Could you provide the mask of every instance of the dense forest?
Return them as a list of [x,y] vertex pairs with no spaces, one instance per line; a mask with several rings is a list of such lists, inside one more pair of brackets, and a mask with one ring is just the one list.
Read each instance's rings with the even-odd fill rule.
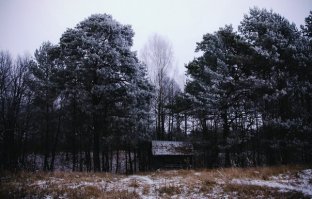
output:
[[236,166],[240,167],[312,162],[312,10],[300,29],[279,14],[263,9],[253,8],[242,20],[238,27],[226,26],[213,33],[206,33],[195,49],[201,55],[185,65],[187,80],[182,91],[174,80],[168,74],[168,68],[171,63],[171,48],[160,38],[155,36],[146,47],[140,59],[137,54],[131,50],[134,33],[130,25],[121,25],[109,15],[103,14],[93,15],[63,33],[57,45],[45,41],[36,51],[33,58],[25,56],[13,59],[9,52],[0,51],[0,170],[36,170],[53,171],[62,159],[69,163],[71,171],[120,171],[119,164],[120,159],[126,160],[126,172],[148,169],[149,144],[150,140],[172,140],[192,142],[195,150],[194,167],[225,167]]

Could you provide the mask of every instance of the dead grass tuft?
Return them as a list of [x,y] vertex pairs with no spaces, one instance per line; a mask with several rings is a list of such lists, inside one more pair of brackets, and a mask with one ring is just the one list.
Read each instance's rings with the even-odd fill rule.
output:
[[155,172],[154,172],[150,175],[153,177],[155,177],[170,178],[178,176],[183,178],[189,176],[190,174],[191,176],[194,171],[195,170],[189,170],[182,169],[178,170],[162,170]]
[[104,196],[104,194],[98,187],[94,186],[86,186],[75,189],[66,189],[66,191],[68,198],[75,198],[79,199],[90,198],[100,198]]
[[206,193],[207,193],[211,191],[212,191],[213,188],[216,184],[216,182],[211,180],[205,180],[203,181],[202,182],[202,186],[201,184],[200,191]]
[[158,191],[160,195],[166,195],[164,194],[171,196],[178,194],[182,193],[181,192],[181,190],[179,186],[175,186],[171,184],[169,185],[167,185],[159,188]]
[[201,171],[205,177],[206,178],[217,179],[221,179],[227,182],[229,180],[236,178],[243,178],[258,179],[267,180],[270,178],[269,177],[284,173],[295,173],[299,171],[307,168],[306,166],[296,165],[285,165],[287,166],[282,166],[262,167],[240,168],[232,168],[210,169],[206,169]]
[[139,199],[141,198],[139,194],[135,192],[121,191],[108,191],[110,192],[106,192],[106,194],[99,198],[104,199]]
[[137,188],[141,186],[140,185],[138,181],[139,180],[133,179],[130,181],[129,187]]
[[150,186],[148,185],[144,185],[143,188],[142,194],[144,195],[148,195],[150,192]]

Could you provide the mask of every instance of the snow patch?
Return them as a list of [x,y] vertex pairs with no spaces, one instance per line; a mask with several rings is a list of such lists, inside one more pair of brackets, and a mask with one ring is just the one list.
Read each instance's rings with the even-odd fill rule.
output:
[[38,180],[37,182],[32,185],[37,186],[41,188],[47,188],[48,187],[47,182],[47,181],[42,180]]
[[264,186],[274,188],[276,188],[283,192],[292,191],[297,191],[309,196],[312,196],[312,185],[311,181],[312,177],[312,169],[308,169],[297,173],[298,177],[299,178],[293,178],[289,175],[282,174],[278,176],[274,176],[270,178],[270,180],[264,180],[242,179],[234,179],[230,182],[233,184],[249,185]]
[[150,185],[154,184],[154,182],[150,177],[146,176],[133,175],[129,177],[122,180],[123,181],[136,180]]
[[194,175],[196,176],[200,176],[202,174],[198,172],[195,172]]
[[[188,182],[188,178],[180,177],[176,170],[164,172],[164,175],[153,173],[146,175],[133,175],[121,177],[115,177],[108,180],[97,178],[90,182],[90,181],[71,182],[63,184],[64,179],[51,177],[47,180],[39,180],[32,184],[33,186],[37,186],[43,189],[48,188],[49,185],[54,184],[59,184],[71,189],[79,189],[88,186],[93,186],[97,187],[103,191],[108,191],[125,190],[129,192],[135,192],[139,194],[140,198],[147,199],[158,198],[162,197],[159,192],[160,189],[164,187],[169,187],[173,186],[179,188],[181,192],[170,196],[170,198],[231,198],[230,193],[224,192],[223,187],[226,183],[245,185],[254,185],[275,188],[282,192],[296,191],[304,194],[310,198],[312,195],[312,169],[308,169],[293,174],[289,173],[282,174],[268,178],[270,180],[242,179],[233,179],[228,182],[221,178],[216,178],[213,180],[217,183],[212,188],[212,190],[206,193],[201,191],[201,181],[197,177],[201,175],[201,172],[193,172],[191,177],[194,185],[191,191]],[[167,177],[166,178],[167,174],[172,174]],[[45,198],[49,198],[48,194]]]

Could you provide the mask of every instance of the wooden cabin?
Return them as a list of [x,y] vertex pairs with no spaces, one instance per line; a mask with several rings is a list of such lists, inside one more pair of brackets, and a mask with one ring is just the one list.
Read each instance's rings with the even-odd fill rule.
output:
[[152,141],[152,168],[156,169],[163,168],[167,169],[172,168],[189,168],[192,166],[193,156],[193,147],[192,143],[188,142],[174,141]]

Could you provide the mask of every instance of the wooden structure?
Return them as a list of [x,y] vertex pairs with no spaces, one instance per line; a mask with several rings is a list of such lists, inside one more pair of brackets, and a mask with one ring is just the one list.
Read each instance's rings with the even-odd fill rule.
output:
[[192,143],[188,142],[174,141],[152,141],[152,159],[151,164],[154,169],[163,168],[189,168],[192,166],[193,156],[193,147]]

